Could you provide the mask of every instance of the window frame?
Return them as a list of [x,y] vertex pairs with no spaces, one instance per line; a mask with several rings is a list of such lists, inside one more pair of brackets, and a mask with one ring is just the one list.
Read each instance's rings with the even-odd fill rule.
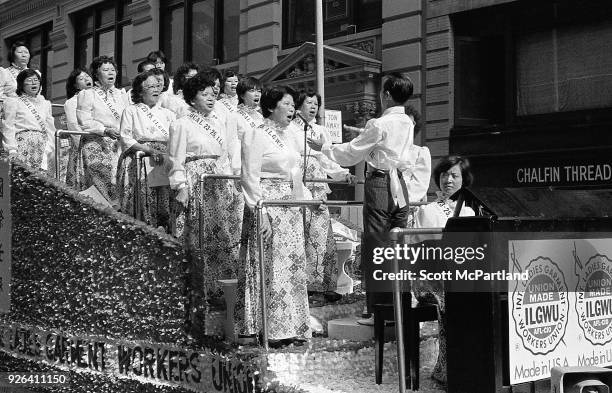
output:
[[[193,6],[203,0],[160,0],[160,11],[161,15],[165,15],[179,8],[183,9],[184,20],[183,37],[183,49],[182,47],[183,58],[171,63],[172,71],[186,61],[192,61],[193,57]],[[207,66],[215,66],[221,64],[236,62],[239,60],[239,56],[235,59],[223,59],[224,27],[224,20],[225,2],[222,0],[209,0],[214,2],[214,34],[213,57],[210,64],[203,64]],[[167,36],[168,32],[164,28],[164,21],[160,17],[159,29],[160,33],[159,35],[160,39],[159,46],[166,53],[166,48],[165,43],[169,41]],[[239,42],[236,43],[239,49]]]
[[[481,122],[481,124],[471,123],[459,117],[457,98],[463,83],[461,74],[470,71],[460,70],[457,59],[462,57],[457,49],[454,60],[454,86],[455,94],[453,127],[451,132],[457,134],[471,134],[485,131],[506,132],[521,132],[542,127],[561,127],[571,125],[591,125],[612,124],[612,107],[528,115],[517,115],[517,38],[520,33],[540,31],[575,24],[582,25],[592,23],[612,15],[612,9],[604,5],[603,1],[594,0],[590,7],[571,13],[566,12],[553,15],[545,8],[555,3],[567,8],[572,7],[573,1],[549,1],[541,3],[539,9],[530,8],[529,12],[519,4],[513,3],[498,6],[487,9],[471,11],[468,17],[466,13],[452,16],[451,21],[454,31],[453,41],[456,49],[459,39],[465,36],[457,24],[467,25],[469,20],[483,20],[496,17],[503,18],[504,60],[505,71],[503,76],[504,94],[504,114],[501,122]],[[477,32],[486,35],[490,27],[484,23],[475,28]],[[592,12],[599,7],[607,12]]]
[[[48,52],[52,50],[52,44],[49,37],[53,27],[53,22],[47,22],[36,27],[17,34],[10,37],[5,40],[6,45],[9,50],[13,43],[17,41],[23,41],[30,52],[30,62],[33,57],[40,54],[40,62],[38,71],[41,73],[41,94],[47,98],[47,83],[49,80],[49,75],[47,75],[48,61]],[[32,37],[38,35],[39,33],[41,37],[41,43],[39,51],[33,51],[31,44]]]
[[[122,50],[123,44],[123,28],[132,23],[131,18],[125,15],[125,7],[131,3],[131,0],[109,0],[78,11],[71,15],[74,28],[75,43],[74,48],[74,67],[80,66],[87,69],[91,64],[79,64],[79,53],[80,43],[92,37],[92,58],[99,56],[100,44],[100,36],[110,31],[114,31],[114,51],[113,58],[118,67],[117,74],[118,74],[117,83],[120,86],[125,86],[129,84],[128,76],[122,74],[123,56]],[[93,24],[90,30],[83,32],[79,31],[80,27],[76,21],[82,18],[88,18],[90,15],[93,19]],[[100,22],[102,12],[114,7],[114,19],[112,23],[107,23],[103,25]]]
[[[380,1],[381,13],[381,18],[373,18],[381,21],[379,25],[367,26],[360,28],[357,22],[362,15],[360,15],[360,8],[356,2],[360,0],[342,0],[347,2],[347,11],[345,16],[326,20],[326,14],[327,4],[336,0],[323,0],[323,17],[324,21],[323,26],[325,40],[345,36],[351,33],[357,33],[382,28],[382,1]],[[289,16],[289,8],[287,4],[287,0],[282,0],[282,48],[287,49],[297,47],[307,41],[289,41],[289,23],[287,23]],[[312,41],[315,41],[315,21],[313,21],[313,26]],[[302,2],[305,0],[294,0],[297,2]],[[312,17],[316,17],[314,11]],[[312,6],[316,6],[313,1]]]

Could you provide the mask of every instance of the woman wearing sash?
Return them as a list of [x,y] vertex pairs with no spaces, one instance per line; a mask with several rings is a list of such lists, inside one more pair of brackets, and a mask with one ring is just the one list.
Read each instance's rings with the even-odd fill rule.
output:
[[[326,206],[322,206],[318,209],[304,209],[305,219],[306,263],[306,270],[308,278],[308,291],[326,292],[329,297],[337,300],[339,295],[332,293],[336,288],[336,281],[338,273],[336,266],[337,259],[335,242],[333,236],[329,211]],[[304,168],[304,155],[306,154],[306,178],[326,179],[328,176],[336,180],[345,180],[351,182],[354,178],[347,169],[341,167],[321,153],[313,150],[306,146],[306,153],[304,149],[304,119],[307,123],[307,136],[312,139],[321,140],[319,139],[332,140],[325,127],[316,124],[316,119],[321,101],[320,95],[311,90],[301,92],[297,102],[298,112],[301,116],[296,116],[292,122],[292,134],[296,148],[301,153],[302,157],[299,162],[302,172]],[[326,183],[306,183],[314,199],[327,200],[327,195],[332,192]]]
[[[265,290],[267,295],[268,332],[271,346],[276,347],[292,343],[301,344],[307,338],[311,337],[305,267],[305,256],[302,215],[299,208],[273,207],[265,210],[261,231],[264,241]],[[299,168],[299,153],[294,149],[288,127],[294,114],[294,91],[287,87],[274,87],[264,91],[261,98],[262,113],[265,119],[262,125],[245,133],[242,143],[242,164],[241,181],[246,203],[253,213],[257,202],[263,199],[302,199],[304,191]],[[238,279],[238,297],[235,314],[239,335],[256,335],[261,327],[260,285],[256,226],[250,222],[249,259],[245,265],[245,272]]]
[[[152,187],[148,184],[149,175],[153,169],[163,177],[167,178],[165,159],[170,126],[175,119],[174,113],[160,106],[159,100],[163,87],[154,70],[149,70],[136,76],[132,85],[132,100],[134,104],[127,107],[123,113],[120,126],[122,153],[119,159],[117,174],[117,182],[120,210],[155,227],[161,226],[167,229],[169,216],[170,191],[169,186],[159,185]],[[135,154],[138,150],[143,152],[150,157],[142,160],[141,174],[137,173]],[[137,193],[139,212],[134,212],[134,194],[138,176],[140,180],[140,188]]]
[[[184,209],[177,216],[173,234],[181,238],[189,251],[200,266],[199,272],[203,275],[204,295],[221,296],[220,285],[216,280],[236,277],[237,264],[236,257],[239,246],[240,225],[243,212],[242,206],[238,206],[233,202],[232,195],[233,182],[226,180],[212,180],[201,188],[199,180],[202,174],[231,174],[227,134],[223,124],[214,110],[216,95],[213,88],[214,83],[209,74],[201,72],[189,79],[183,89],[184,97],[190,108],[186,115],[176,120],[171,127],[168,149],[171,167],[169,175],[171,189],[177,190],[176,199]],[[200,209],[202,216],[203,232],[200,234],[199,217]],[[204,204],[200,207],[200,193],[203,193]]]
[[161,103],[162,107],[169,109],[179,118],[189,111],[190,106],[185,101],[183,95],[183,87],[188,80],[197,74],[199,70],[199,66],[192,62],[188,62],[181,65],[176,71],[174,77],[173,90],[174,88],[173,94],[169,94],[161,99]]
[[[77,102],[78,92],[84,90],[89,89],[93,87],[93,80],[86,70],[77,67],[69,76],[66,82],[66,95],[67,99],[64,105],[64,111],[66,119],[66,126],[68,131],[82,131],[77,119]],[[66,182],[68,186],[75,187],[79,184],[77,171],[78,165],[80,139],[81,135],[71,135],[70,142],[71,143],[66,174]]]
[[7,97],[5,103],[5,119],[2,132],[4,149],[33,168],[45,170],[50,169],[50,163],[53,159],[55,127],[51,109],[51,103],[39,94],[41,86],[40,76],[35,70],[27,69],[18,74],[17,79],[16,97]]
[[8,59],[10,66],[6,68],[0,68],[0,99],[16,95],[17,83],[16,79],[19,73],[27,68],[30,60],[30,53],[25,43],[21,41],[18,41],[12,44],[8,57]]
[[[460,190],[464,187],[470,186],[473,181],[473,177],[468,160],[459,156],[451,156],[441,159],[434,169],[433,177],[437,186],[441,191],[437,192],[437,199],[433,202],[419,208],[416,214],[415,223],[415,228],[428,228],[445,227],[449,218],[453,216]],[[445,305],[444,286],[442,281],[417,281],[413,287],[414,291],[418,298],[426,298],[426,293],[432,293],[439,307],[439,353],[436,365],[431,376],[441,383],[446,384],[446,358]],[[459,216],[474,216],[475,212],[470,207],[462,206]]]
[[235,111],[239,103],[239,99],[237,93],[237,85],[239,82],[238,76],[231,70],[225,70],[222,77],[221,81],[221,85],[223,90],[219,96],[219,101],[231,112]]
[[247,77],[238,82],[236,89],[238,100],[238,105],[236,110],[237,134],[239,141],[243,140],[244,135],[247,131],[255,128],[262,124],[264,119],[259,106],[262,85],[258,79],[251,77]]
[[106,56],[101,56],[94,59],[90,67],[95,85],[92,89],[84,90],[78,94],[77,105],[77,117],[79,125],[83,131],[90,132],[92,135],[82,135],[80,149],[83,176],[80,180],[79,189],[83,190],[95,185],[100,193],[114,206],[118,207],[116,188],[116,176],[119,153],[120,122],[122,112],[128,104],[128,99],[124,89],[119,90],[115,86],[117,68],[114,60]]

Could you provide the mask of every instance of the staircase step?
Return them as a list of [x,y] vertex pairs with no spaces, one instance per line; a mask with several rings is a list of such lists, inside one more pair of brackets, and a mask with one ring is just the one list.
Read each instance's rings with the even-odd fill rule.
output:
[[[357,316],[335,319],[328,322],[328,337],[332,339],[359,341],[366,341],[374,339],[374,326],[361,325],[357,323],[358,318]],[[385,328],[385,338],[388,340],[393,340],[395,336],[394,326],[389,326]]]

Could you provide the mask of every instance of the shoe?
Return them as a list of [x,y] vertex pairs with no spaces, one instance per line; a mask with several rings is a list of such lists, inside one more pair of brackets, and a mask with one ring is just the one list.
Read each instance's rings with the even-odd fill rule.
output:
[[373,326],[374,324],[374,317],[372,314],[369,318],[365,318],[359,319],[357,321],[358,324],[366,326]]

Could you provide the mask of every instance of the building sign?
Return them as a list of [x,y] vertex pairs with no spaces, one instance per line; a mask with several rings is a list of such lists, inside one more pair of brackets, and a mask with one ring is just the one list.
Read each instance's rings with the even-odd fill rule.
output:
[[612,164],[608,163],[586,163],[582,164],[574,164],[550,166],[541,165],[531,166],[522,166],[515,169],[515,184],[518,186],[524,185],[537,186],[562,185],[599,185],[612,183]]
[[0,159],[0,313],[8,313],[10,309],[10,292],[11,270],[11,220],[10,197],[10,190],[9,186],[10,182],[10,163],[7,157]]
[[110,339],[104,337],[80,335],[70,335],[63,332],[39,329],[28,325],[4,323],[0,322],[0,350],[14,356],[48,364],[63,370],[113,375],[119,378],[130,379],[162,386],[183,387],[197,392],[250,393],[255,392],[260,372],[256,358],[244,360],[206,349],[196,350],[146,342]]
[[325,126],[332,138],[332,143],[342,143],[342,116],[341,111],[335,110],[331,110],[325,109]]
[[509,346],[510,384],[516,384],[550,378],[552,368],[556,366],[592,366],[603,367],[612,365],[612,239],[556,239],[552,240],[514,240],[509,242],[509,268],[513,271],[528,272],[528,280],[518,281],[509,296]]

